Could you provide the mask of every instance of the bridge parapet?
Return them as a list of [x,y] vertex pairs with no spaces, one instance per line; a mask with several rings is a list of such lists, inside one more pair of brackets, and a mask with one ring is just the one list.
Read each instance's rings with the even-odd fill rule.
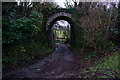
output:
[[47,29],[48,27],[53,20],[59,17],[65,17],[72,18],[72,15],[70,13],[62,12],[58,12],[60,13],[56,13],[50,17],[47,21],[46,26]]
[[[46,25],[46,30],[48,34],[47,33],[48,37],[49,43],[52,48],[54,46],[54,42],[53,33],[54,35],[52,28],[54,23],[59,20],[66,20],[70,25],[71,28],[70,31],[71,29],[70,34],[70,45],[72,46],[74,44],[75,40],[75,33],[74,29],[75,31],[74,22],[74,13],[76,13],[74,10],[76,9],[70,9],[72,10],[68,9],[70,10],[66,9],[60,9],[62,10],[57,9],[55,12],[53,9],[53,14],[52,12],[50,16],[47,16]],[[49,15],[48,13],[47,15]]]

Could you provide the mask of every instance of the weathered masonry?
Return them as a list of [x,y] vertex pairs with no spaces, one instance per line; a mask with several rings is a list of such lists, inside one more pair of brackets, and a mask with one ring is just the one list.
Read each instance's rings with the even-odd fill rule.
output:
[[52,47],[54,45],[54,41],[52,28],[55,22],[59,20],[64,20],[68,22],[70,24],[71,28],[70,31],[71,29],[70,33],[71,31],[70,36],[70,46],[72,46],[75,40],[75,34],[74,23],[72,17],[73,16],[69,13],[65,12],[58,12],[54,14],[49,17],[46,23],[46,28],[48,32],[49,42],[49,43]]

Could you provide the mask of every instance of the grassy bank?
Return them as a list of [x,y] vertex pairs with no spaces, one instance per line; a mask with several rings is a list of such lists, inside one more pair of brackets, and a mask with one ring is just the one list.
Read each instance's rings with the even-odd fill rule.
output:
[[120,78],[119,75],[120,77],[120,73],[119,68],[120,68],[118,64],[119,64],[118,58],[120,57],[120,52],[115,52],[117,53],[112,53],[112,55],[107,56],[102,59],[99,61],[97,62],[100,62],[96,65],[92,67],[88,70],[84,70],[84,74],[83,72],[84,76],[83,78]]

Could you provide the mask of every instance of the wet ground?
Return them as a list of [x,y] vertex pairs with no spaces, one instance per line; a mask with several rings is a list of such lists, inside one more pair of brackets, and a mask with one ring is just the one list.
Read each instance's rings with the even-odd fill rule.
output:
[[39,61],[38,62],[33,64],[26,67],[21,67],[23,68],[13,71],[9,72],[2,76],[5,78],[64,78],[68,77],[67,78],[71,76],[72,74],[73,76],[73,67],[74,69],[76,65],[75,63],[75,59],[72,53],[68,47],[69,46],[67,46],[63,44],[58,44],[60,45],[56,45],[58,46],[52,54]]
[[[93,57],[86,59],[83,58],[83,56],[77,56],[73,55],[72,51],[68,48],[68,46],[63,44],[59,44],[53,53],[52,53],[43,59],[42,60],[38,60],[38,61],[34,63],[23,67],[16,70],[9,71],[9,72],[3,75],[2,75],[4,80],[7,80],[4,78],[9,78],[9,80],[17,80],[19,78],[24,78],[22,79],[26,80],[26,78],[55,78],[83,78],[89,75],[90,75],[90,78],[96,78],[96,76],[99,76],[104,74],[102,73],[103,74],[99,73],[95,73],[94,75],[90,72],[84,73],[83,70],[85,70],[89,71],[91,68],[93,66],[101,62],[103,58],[105,55],[109,55],[115,52],[109,52],[105,54],[102,56],[100,57],[102,58],[97,57]],[[119,47],[118,49],[115,49],[119,51]]]

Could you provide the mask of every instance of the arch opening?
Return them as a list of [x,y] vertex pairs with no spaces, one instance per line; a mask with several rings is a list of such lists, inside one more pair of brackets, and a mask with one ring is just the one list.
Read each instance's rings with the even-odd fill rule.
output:
[[[59,16],[57,17],[50,21],[52,22],[49,22],[49,25],[47,27],[48,33],[49,43],[51,47],[55,46],[55,44],[66,44],[70,46],[73,46],[75,41],[75,31],[74,24],[71,18],[69,17],[63,16]],[[57,29],[57,26],[55,29],[56,24],[60,22],[62,22],[66,24],[65,26],[64,24],[62,25],[65,27],[60,27],[60,29],[59,28]],[[62,29],[63,30],[59,31],[61,28],[62,28]],[[57,30],[55,30],[56,28]]]
[[53,31],[53,35],[54,43],[55,45],[60,44],[65,44],[69,46],[70,44],[70,35],[71,29],[70,31],[71,28],[69,27],[71,27],[69,23],[67,21],[63,20],[60,20],[56,21],[53,25],[52,29]]

